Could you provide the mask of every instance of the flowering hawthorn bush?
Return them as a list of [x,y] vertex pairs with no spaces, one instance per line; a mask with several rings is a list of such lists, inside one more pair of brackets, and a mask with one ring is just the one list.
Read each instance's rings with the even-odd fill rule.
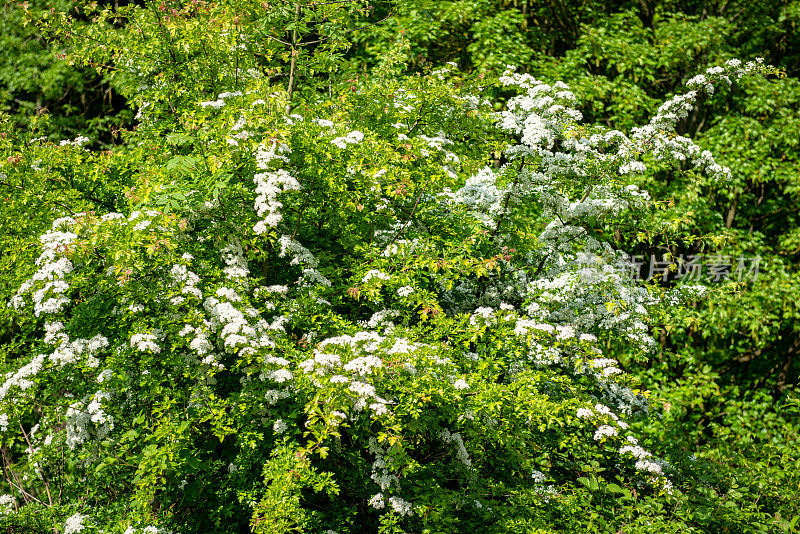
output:
[[[209,65],[228,86],[211,94],[173,98],[169,77],[139,89],[138,127],[108,159],[133,171],[130,187],[120,186],[116,209],[64,210],[39,237],[38,257],[7,302],[19,326],[18,343],[8,349],[0,390],[0,428],[5,448],[6,475],[11,492],[0,501],[7,522],[28,508],[58,510],[53,520],[60,532],[439,532],[539,532],[616,528],[688,531],[672,514],[681,506],[680,473],[659,455],[658,443],[640,443],[633,426],[654,412],[647,395],[609,354],[621,346],[645,359],[655,347],[647,326],[660,309],[703,294],[699,286],[669,292],[634,281],[625,255],[602,241],[608,227],[648,226],[649,194],[627,183],[628,174],[644,172],[649,157],[699,169],[713,180],[726,181],[731,173],[674,128],[703,93],[766,67],[732,61],[688,82],[691,90],[665,103],[649,123],[625,133],[582,124],[567,85],[546,83],[510,69],[496,82],[463,78],[453,65],[425,76],[393,78],[390,57],[372,80],[307,92],[303,104],[258,69]],[[3,179],[13,182],[38,173],[60,173],[60,162],[85,157],[81,140],[60,144],[24,140],[4,147],[20,159],[2,164]],[[238,20],[223,5],[208,7],[221,50]],[[151,68],[122,46],[112,53],[122,74]],[[130,8],[131,21],[145,23],[160,10]],[[197,30],[174,15],[170,35]],[[494,112],[495,94],[505,94],[502,111]]]

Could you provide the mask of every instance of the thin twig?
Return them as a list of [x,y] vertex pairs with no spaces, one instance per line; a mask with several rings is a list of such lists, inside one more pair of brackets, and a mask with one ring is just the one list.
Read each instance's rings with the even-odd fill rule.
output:
[[[53,504],[48,482],[44,475],[42,471],[42,480],[44,481],[46,490],[48,497],[49,505],[52,506]],[[33,447],[24,428],[20,422],[19,425],[30,451],[33,451]]]
[[290,239],[293,240],[298,232],[302,217],[303,214],[310,201],[311,195],[308,195],[301,206],[298,213],[296,222]]
[[0,185],[5,185],[3,186],[11,187],[24,190],[26,188],[23,186],[16,185],[14,184],[10,184],[6,182],[2,181],[0,181]]
[[293,45],[289,42],[287,42],[266,33],[266,37],[282,44],[285,46],[287,46],[291,47]]
[[292,108],[291,103],[293,96],[294,90],[295,72],[298,52],[297,29],[299,22],[301,11],[301,7],[299,3],[297,3],[295,13],[295,22],[292,34],[290,74],[289,76],[288,91],[288,100],[286,108],[286,113],[289,114]]
[[6,470],[11,473],[14,479],[18,483],[14,484],[6,472],[6,480],[11,486],[19,490],[27,503],[30,498],[42,504],[40,500],[24,490],[22,484],[17,475],[11,467],[10,459],[8,456],[8,448],[4,446],[2,448],[2,454],[4,465],[4,471]]

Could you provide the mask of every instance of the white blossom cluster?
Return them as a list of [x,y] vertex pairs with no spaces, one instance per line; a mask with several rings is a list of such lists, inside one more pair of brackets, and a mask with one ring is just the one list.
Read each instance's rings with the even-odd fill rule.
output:
[[[201,278],[187,267],[194,257],[186,252],[182,258],[185,263],[175,263],[170,270],[167,287],[205,303],[209,319],[202,319],[194,325],[186,324],[180,332],[180,337],[188,337],[188,348],[200,358],[187,354],[187,363],[198,362],[202,358],[203,369],[209,370],[222,368],[217,359],[214,335],[219,334],[222,349],[254,352],[275,346],[270,336],[283,329],[284,317],[269,323],[259,318],[256,309],[245,307],[236,290],[226,286],[218,287],[215,296],[202,300]],[[88,339],[71,339],[58,315],[69,302],[61,302],[46,312],[53,317],[44,324],[44,342],[54,347],[50,354],[37,354],[26,364],[7,374],[0,388],[0,398],[4,399],[15,389],[21,393],[31,390],[37,374],[46,368],[53,369],[81,363],[88,369],[100,367],[100,354],[111,345],[109,340],[100,334]],[[32,278],[22,286],[10,305],[21,307],[26,304],[24,296],[37,288],[33,300],[37,311],[47,306],[46,292],[54,287],[58,290],[74,267],[66,256],[77,237],[75,233],[63,231],[63,227],[76,224],[74,218],[62,218],[53,223],[53,229],[42,237],[42,253],[38,262],[39,268]],[[101,389],[64,408],[63,416],[67,419],[65,442],[72,450],[94,439],[102,439],[115,429],[114,419],[104,408],[112,393]],[[235,238],[220,249],[220,256],[224,265],[222,273],[234,287],[247,289],[249,272],[241,244]],[[131,332],[128,339],[114,348],[118,352],[128,350],[160,354],[165,345],[175,341],[157,327]],[[134,212],[128,217],[114,213],[101,216],[99,228],[106,224],[130,226],[135,232],[144,214],[150,222],[160,214],[150,209],[146,212]],[[125,296],[121,302],[130,313],[139,315],[145,309],[140,303],[130,303]],[[102,384],[115,375],[113,369],[105,369],[97,375],[95,382]],[[185,302],[184,296],[169,298],[170,305],[177,306]],[[279,382],[285,381],[287,371],[278,371],[273,376]],[[4,430],[8,428],[9,414],[2,414],[0,421]],[[268,289],[276,294],[285,293],[287,288],[276,286]],[[109,275],[117,271],[113,266],[106,269]],[[242,303],[243,312],[233,305]],[[203,383],[213,383],[210,375]],[[6,405],[10,408],[14,404],[6,399]]]
[[[497,172],[487,168],[468,179],[464,187],[448,197],[454,202],[465,205],[482,224],[496,230],[509,210],[526,196],[535,195],[553,220],[539,237],[544,247],[541,262],[535,273],[546,276],[536,278],[518,290],[525,298],[534,299],[545,312],[532,319],[545,319],[555,324],[571,324],[584,331],[599,327],[621,331],[648,350],[655,344],[647,334],[643,319],[647,315],[645,306],[652,301],[648,293],[620,275],[621,255],[587,236],[583,225],[590,221],[621,213],[648,200],[648,195],[634,186],[592,185],[579,200],[570,200],[561,182],[575,175],[590,176],[594,162],[619,165],[620,173],[641,172],[645,166],[631,158],[635,153],[628,138],[618,131],[586,138],[570,134],[581,114],[567,106],[575,99],[564,84],[547,85],[527,75],[510,72],[501,81],[523,89],[526,93],[511,100],[506,111],[498,115],[501,127],[519,136],[521,143],[505,151],[509,159],[523,161],[511,185],[498,188]],[[612,310],[605,306],[610,302],[617,303]],[[585,252],[576,252],[577,246],[584,246]],[[617,313],[620,307],[626,311],[622,314]],[[509,172],[510,166],[498,172]],[[601,148],[606,145],[614,151]]]
[[[457,176],[454,166],[460,162],[460,156],[444,147],[455,144],[450,140],[444,132],[440,131],[435,136],[419,135],[419,139],[425,142],[428,147],[435,150],[442,156],[444,164],[441,168],[452,178],[456,178]],[[422,149],[420,153],[426,157],[430,155],[429,150]]]
[[59,332],[61,342],[55,350],[48,356],[49,360],[60,366],[75,363],[83,359],[88,367],[95,368],[99,366],[99,361],[96,356],[99,351],[109,346],[109,342],[107,338],[101,335],[96,335],[90,339],[76,339],[71,342],[65,333]]
[[392,495],[387,498],[385,493],[389,491],[396,492],[400,490],[399,476],[392,468],[397,462],[391,448],[382,447],[373,436],[369,442],[369,452],[376,457],[372,465],[371,479],[381,488],[381,492],[374,495],[369,499],[368,504],[375,509],[383,509],[388,502],[391,509],[402,516],[409,516],[413,514],[412,505],[397,495]]
[[374,278],[384,281],[390,280],[391,276],[376,269],[374,269],[369,271],[363,276],[362,281],[366,283],[367,282]]
[[230,239],[220,251],[221,257],[225,264],[223,269],[223,273],[229,280],[233,280],[246,285],[245,279],[249,274],[249,269],[244,255],[244,251],[240,241],[235,237]]
[[39,354],[33,357],[31,361],[16,370],[6,373],[4,382],[0,386],[0,400],[5,399],[13,387],[24,392],[32,387],[34,377],[45,367],[48,360],[58,367],[83,362],[88,368],[96,368],[101,363],[97,356],[101,350],[109,346],[109,342],[107,338],[99,334],[90,339],[79,338],[72,341],[63,330],[63,324],[59,320],[45,324],[45,339],[49,344],[57,346],[51,354]]
[[[664,461],[653,457],[652,453],[642,448],[635,437],[628,435],[625,439],[624,444],[618,448],[618,454],[624,458],[628,455],[632,456],[635,461],[633,467],[651,477],[654,481],[658,481],[668,492],[672,486],[671,482],[665,475],[663,470],[668,464]],[[597,403],[593,409],[585,408],[579,408],[576,413],[578,419],[599,419],[601,422],[594,432],[594,440],[602,442],[619,435],[619,430],[624,430],[628,428],[627,424],[609,408],[603,404]]]
[[450,197],[453,201],[468,206],[472,212],[483,224],[488,226],[502,211],[503,201],[505,197],[496,184],[497,179],[493,171],[489,167],[485,167],[476,174],[467,178],[465,185]]
[[73,146],[80,147],[90,142],[90,139],[87,137],[81,135],[72,140],[64,140],[60,141],[59,146]]
[[202,299],[202,292],[196,285],[201,281],[198,275],[188,269],[187,265],[175,264],[171,269],[170,273],[176,285],[181,287],[180,292],[183,294],[187,294],[193,296],[198,299]]
[[567,322],[582,331],[591,331],[598,328],[617,332],[629,338],[641,350],[646,352],[655,348],[655,342],[647,331],[646,322],[648,314],[647,308],[658,301],[645,288],[639,287],[626,275],[622,267],[627,260],[624,255],[605,250],[602,254],[587,252],[569,253],[563,252],[547,271],[545,276],[531,281],[526,288],[527,296],[536,298],[540,306],[548,311],[546,318],[552,322]]
[[140,352],[150,351],[154,354],[157,354],[161,352],[161,348],[156,341],[159,337],[152,333],[139,333],[132,336],[130,340],[130,346]]
[[318,269],[319,263],[315,256],[306,248],[301,244],[287,235],[283,235],[279,240],[280,248],[280,257],[291,257],[290,265],[302,265],[302,279],[304,285],[319,284],[330,287],[331,283]]
[[216,100],[210,101],[206,101],[200,102],[200,106],[204,108],[220,109],[226,104],[225,100],[228,98],[237,97],[243,94],[239,91],[232,92],[224,92],[219,94]]
[[75,514],[66,519],[63,530],[63,534],[76,534],[84,530],[85,526],[84,521],[89,517],[76,512]]
[[70,249],[70,245],[78,236],[74,232],[60,230],[62,226],[70,227],[76,222],[72,217],[64,217],[53,221],[52,229],[40,237],[42,252],[36,262],[39,267],[30,280],[23,282],[8,304],[19,310],[25,305],[24,296],[35,288],[32,298],[34,307],[34,314],[38,317],[43,314],[51,315],[60,312],[70,301],[67,295],[69,288],[66,276],[74,270],[72,262],[66,257],[66,252]]
[[288,158],[285,154],[290,154],[291,150],[287,145],[282,143],[272,142],[265,145],[259,145],[256,152],[257,167],[264,172],[257,173],[254,177],[257,195],[254,207],[258,216],[262,218],[253,228],[255,234],[265,234],[268,228],[275,228],[282,220],[282,216],[279,211],[284,205],[277,200],[278,195],[290,191],[297,191],[301,188],[299,182],[286,170],[282,168],[272,169],[275,164],[288,163]]
[[28,389],[34,384],[31,378],[37,375],[42,368],[46,358],[45,354],[39,354],[32,358],[30,362],[22,366],[16,371],[9,371],[5,376],[5,380],[0,389],[0,400],[5,399],[12,387],[17,387],[23,392]]
[[413,287],[409,286],[403,286],[397,289],[397,295],[402,298],[406,297],[410,295],[415,291]]
[[[529,75],[516,73],[511,69],[500,79],[503,84],[520,88],[525,93],[510,100],[506,110],[497,115],[501,128],[517,135],[521,143],[507,150],[506,155],[513,161],[525,157],[513,185],[499,192],[487,171],[480,179],[485,184],[482,190],[475,191],[476,179],[463,190],[462,197],[476,199],[471,203],[485,212],[484,219],[497,219],[498,205],[507,206],[510,194],[512,202],[534,193],[550,213],[556,216],[558,224],[551,226],[541,238],[553,241],[562,234],[567,242],[572,241],[582,222],[602,216],[617,214],[648,199],[647,195],[630,186],[593,185],[577,200],[568,198],[558,183],[573,176],[590,177],[599,164],[616,166],[620,174],[645,172],[646,166],[635,158],[643,152],[653,152],[658,158],[682,161],[694,161],[694,165],[716,179],[724,180],[730,177],[730,171],[716,163],[709,152],[700,150],[692,141],[673,133],[677,122],[694,108],[697,95],[694,91],[676,97],[663,105],[648,125],[633,130],[630,137],[618,131],[594,134],[587,137],[576,133],[581,114],[568,106],[575,100],[565,85],[558,83],[552,86],[539,81]],[[725,79],[725,75],[738,77],[758,67],[758,63],[749,64],[745,69],[739,69],[739,63],[734,61],[725,66],[709,69],[707,75]],[[487,209],[486,195],[493,200]]]
[[679,161],[694,161],[695,167],[706,172],[711,178],[724,182],[730,180],[732,174],[728,168],[716,163],[711,153],[702,150],[689,139],[673,134],[677,123],[693,111],[699,97],[698,90],[713,95],[715,83],[722,82],[731,85],[731,78],[739,79],[745,75],[763,70],[763,60],[759,58],[742,66],[741,61],[734,59],[728,61],[724,66],[710,67],[706,72],[688,80],[687,85],[691,90],[686,93],[677,95],[660,106],[656,114],[647,125],[633,129],[631,133],[631,143],[627,146],[628,150],[642,152],[652,145],[655,156],[662,159],[673,159]]
[[[430,286],[396,267],[442,253],[440,244],[426,239],[426,230],[383,195],[381,181],[393,178],[385,161],[370,169],[348,167],[348,177],[368,177],[367,193],[383,219],[375,223],[373,261],[353,270],[352,284],[386,285],[391,297],[370,297],[357,319],[301,330],[306,316],[336,310],[326,299],[338,286],[321,273],[335,273],[290,232],[282,228],[284,204],[301,186],[289,164],[290,146],[270,141],[255,148],[255,232],[290,266],[301,269],[300,278],[276,268],[259,288],[247,262],[244,245],[252,234],[222,241],[219,236],[181,237],[203,261],[188,254],[167,260],[154,272],[141,275],[156,278],[168,296],[151,302],[126,296],[119,301],[121,332],[114,341],[101,336],[71,339],[69,278],[75,267],[67,256],[82,231],[74,218],[58,219],[43,237],[37,272],[19,288],[10,304],[20,309],[31,299],[35,316],[44,316],[43,340],[53,351],[37,355],[2,378],[0,401],[13,392],[31,391],[41,370],[71,367],[90,372],[59,412],[70,451],[114,432],[117,400],[125,405],[124,392],[112,389],[126,374],[100,365],[105,350],[140,358],[178,354],[196,383],[191,386],[190,408],[203,409],[204,394],[213,393],[214,375],[224,370],[237,378],[242,405],[256,398],[254,421],[272,431],[268,439],[283,439],[295,425],[336,427],[365,422],[377,429],[399,417],[397,384],[428,379],[455,404],[453,419],[464,434],[437,423],[437,437],[471,473],[474,467],[464,439],[472,423],[499,428],[499,412],[488,413],[470,402],[481,393],[475,371],[492,358],[516,358],[502,380],[523,380],[532,366],[539,377],[543,368],[568,370],[590,384],[587,404],[575,413],[598,447],[614,446],[623,462],[668,487],[665,464],[624,433],[629,427],[622,417],[646,406],[646,401],[625,385],[620,362],[603,356],[596,333],[610,331],[626,336],[642,351],[655,346],[647,327],[648,309],[656,299],[619,272],[627,261],[621,253],[589,236],[589,230],[650,201],[647,193],[623,181],[648,169],[639,159],[646,151],[658,157],[692,165],[721,180],[730,173],[691,141],[674,134],[675,126],[696,106],[697,91],[710,92],[714,82],[739,75],[739,64],[729,63],[689,82],[695,90],[667,101],[650,123],[627,136],[617,131],[584,134],[573,95],[563,83],[545,84],[528,75],[507,72],[502,83],[522,90],[495,119],[517,141],[504,153],[507,165],[481,168],[457,190],[421,195],[417,201],[466,217],[468,230],[478,228],[499,267],[489,275],[430,273]],[[407,516],[414,515],[412,503],[400,497],[406,443],[383,441],[369,438],[370,479],[375,485],[369,506]],[[409,308],[423,298],[435,298],[465,346],[421,344]],[[416,132],[398,120],[390,140],[407,141],[417,155],[438,157],[451,179],[460,160],[453,142],[442,132]],[[502,222],[529,201],[542,208],[541,230],[529,253],[512,255],[509,225]],[[290,115],[282,126],[321,126],[324,147],[345,149],[364,140],[364,133],[349,126],[345,135],[329,120]],[[154,236],[163,230],[157,211],[105,215],[100,220]],[[414,113],[421,102],[413,92],[398,90],[391,112]],[[322,407],[323,417],[307,413],[306,421],[284,408],[305,398]],[[558,494],[543,472],[535,471],[530,476],[545,501]],[[507,332],[498,350],[482,348],[480,335]],[[244,114],[232,126],[234,144],[249,137]],[[76,513],[63,528],[65,532],[81,532],[87,517]],[[0,430],[12,427],[14,402],[4,402]],[[216,109],[240,94],[225,93],[199,106]],[[153,308],[163,304],[168,310],[164,323],[151,324]],[[228,464],[230,473],[246,470],[241,456]],[[119,274],[117,266],[102,265],[105,272]],[[463,99],[466,106],[478,105],[477,97]],[[2,496],[0,510],[11,501]],[[220,255],[209,261],[209,249]],[[445,357],[455,352],[457,364]]]
[[9,514],[13,512],[16,506],[16,499],[12,495],[8,494],[0,495],[0,516]]
[[[210,316],[210,322],[207,326],[208,330],[218,335],[225,351],[255,354],[262,348],[270,348],[274,346],[274,342],[271,337],[272,332],[283,330],[279,322],[270,323],[262,318],[258,318],[253,325],[248,317],[258,317],[258,313],[254,309],[247,313],[237,308],[236,304],[241,301],[241,297],[230,288],[222,287],[216,293],[222,300],[214,296],[207,297],[204,302],[204,307]],[[194,332],[196,336],[190,345],[199,355],[204,356],[203,362],[222,370],[222,365],[216,362],[216,354],[211,352],[214,346],[209,340],[206,328],[196,328]]]
[[266,232],[268,227],[275,228],[282,219],[282,215],[277,211],[284,205],[276,199],[278,194],[292,190],[300,190],[300,183],[283,169],[256,174],[254,178],[256,185],[256,191],[258,195],[255,206],[257,214],[264,218],[255,225],[254,230],[258,235]]
[[400,316],[400,312],[396,310],[389,310],[386,309],[375,312],[368,321],[362,323],[362,326],[373,329],[383,329],[384,332],[388,334],[395,328],[394,319]]
[[439,437],[446,443],[454,444],[456,451],[456,456],[461,463],[468,468],[472,468],[472,463],[460,433],[456,432],[452,433],[447,429],[445,428],[440,431]]
[[486,325],[490,325],[494,323],[496,319],[494,314],[495,314],[494,308],[486,306],[478,307],[470,317],[470,324],[474,326],[479,324]]
[[338,148],[342,149],[346,148],[348,144],[357,144],[363,140],[364,136],[363,132],[357,131],[350,131],[347,135],[333,139],[331,143]]
[[310,376],[317,387],[324,387],[328,384],[332,384],[343,394],[351,399],[351,408],[356,411],[367,409],[376,416],[386,415],[389,411],[390,400],[379,397],[370,377],[384,365],[380,355],[382,351],[390,352],[386,345],[388,339],[375,332],[369,331],[361,331],[352,336],[344,335],[326,339],[319,343],[312,357],[300,363],[299,367],[305,374]]
[[66,416],[67,421],[66,430],[66,443],[70,449],[74,449],[93,438],[99,440],[104,439],[114,428],[114,417],[106,413],[102,402],[108,402],[111,398],[108,392],[100,390],[85,398],[81,401],[74,403],[67,409]]

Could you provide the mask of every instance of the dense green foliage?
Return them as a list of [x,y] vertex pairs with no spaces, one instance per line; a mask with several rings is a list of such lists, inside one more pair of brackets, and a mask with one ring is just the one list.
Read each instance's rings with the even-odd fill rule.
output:
[[[800,527],[800,408],[798,404],[800,201],[798,2],[569,2],[433,0],[321,2],[195,1],[187,3],[5,5],[0,42],[0,235],[0,372],[0,432],[4,470],[0,522],[8,531],[105,532],[790,532]],[[665,259],[673,269],[649,283],[620,274],[630,257]],[[758,271],[721,281],[708,267],[715,261],[729,272],[758,257]],[[677,276],[702,254],[703,274],[691,280]],[[783,70],[732,60],[759,57]]]
[[107,80],[86,66],[69,66],[59,56],[60,52],[49,44],[35,24],[55,12],[69,9],[73,4],[67,1],[49,2],[21,2],[5,1],[0,18],[0,111],[10,114],[19,128],[31,128],[35,117],[42,128],[42,121],[47,121],[41,132],[54,141],[81,135],[86,135],[103,144],[111,144],[115,137],[114,131],[130,122],[133,116],[123,100]]

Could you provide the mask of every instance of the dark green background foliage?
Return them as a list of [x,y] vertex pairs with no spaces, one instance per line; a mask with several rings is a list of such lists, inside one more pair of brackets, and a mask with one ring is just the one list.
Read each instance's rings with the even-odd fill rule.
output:
[[63,51],[46,40],[36,25],[36,21],[44,20],[50,13],[70,9],[72,2],[47,2],[35,0],[31,2],[5,1],[0,16],[0,110],[10,114],[20,128],[31,128],[33,117],[45,116],[49,121],[41,133],[56,141],[83,134],[102,144],[114,143],[114,130],[130,122],[133,115],[125,105],[125,100],[114,90],[109,81],[89,67],[68,66],[59,56]]

